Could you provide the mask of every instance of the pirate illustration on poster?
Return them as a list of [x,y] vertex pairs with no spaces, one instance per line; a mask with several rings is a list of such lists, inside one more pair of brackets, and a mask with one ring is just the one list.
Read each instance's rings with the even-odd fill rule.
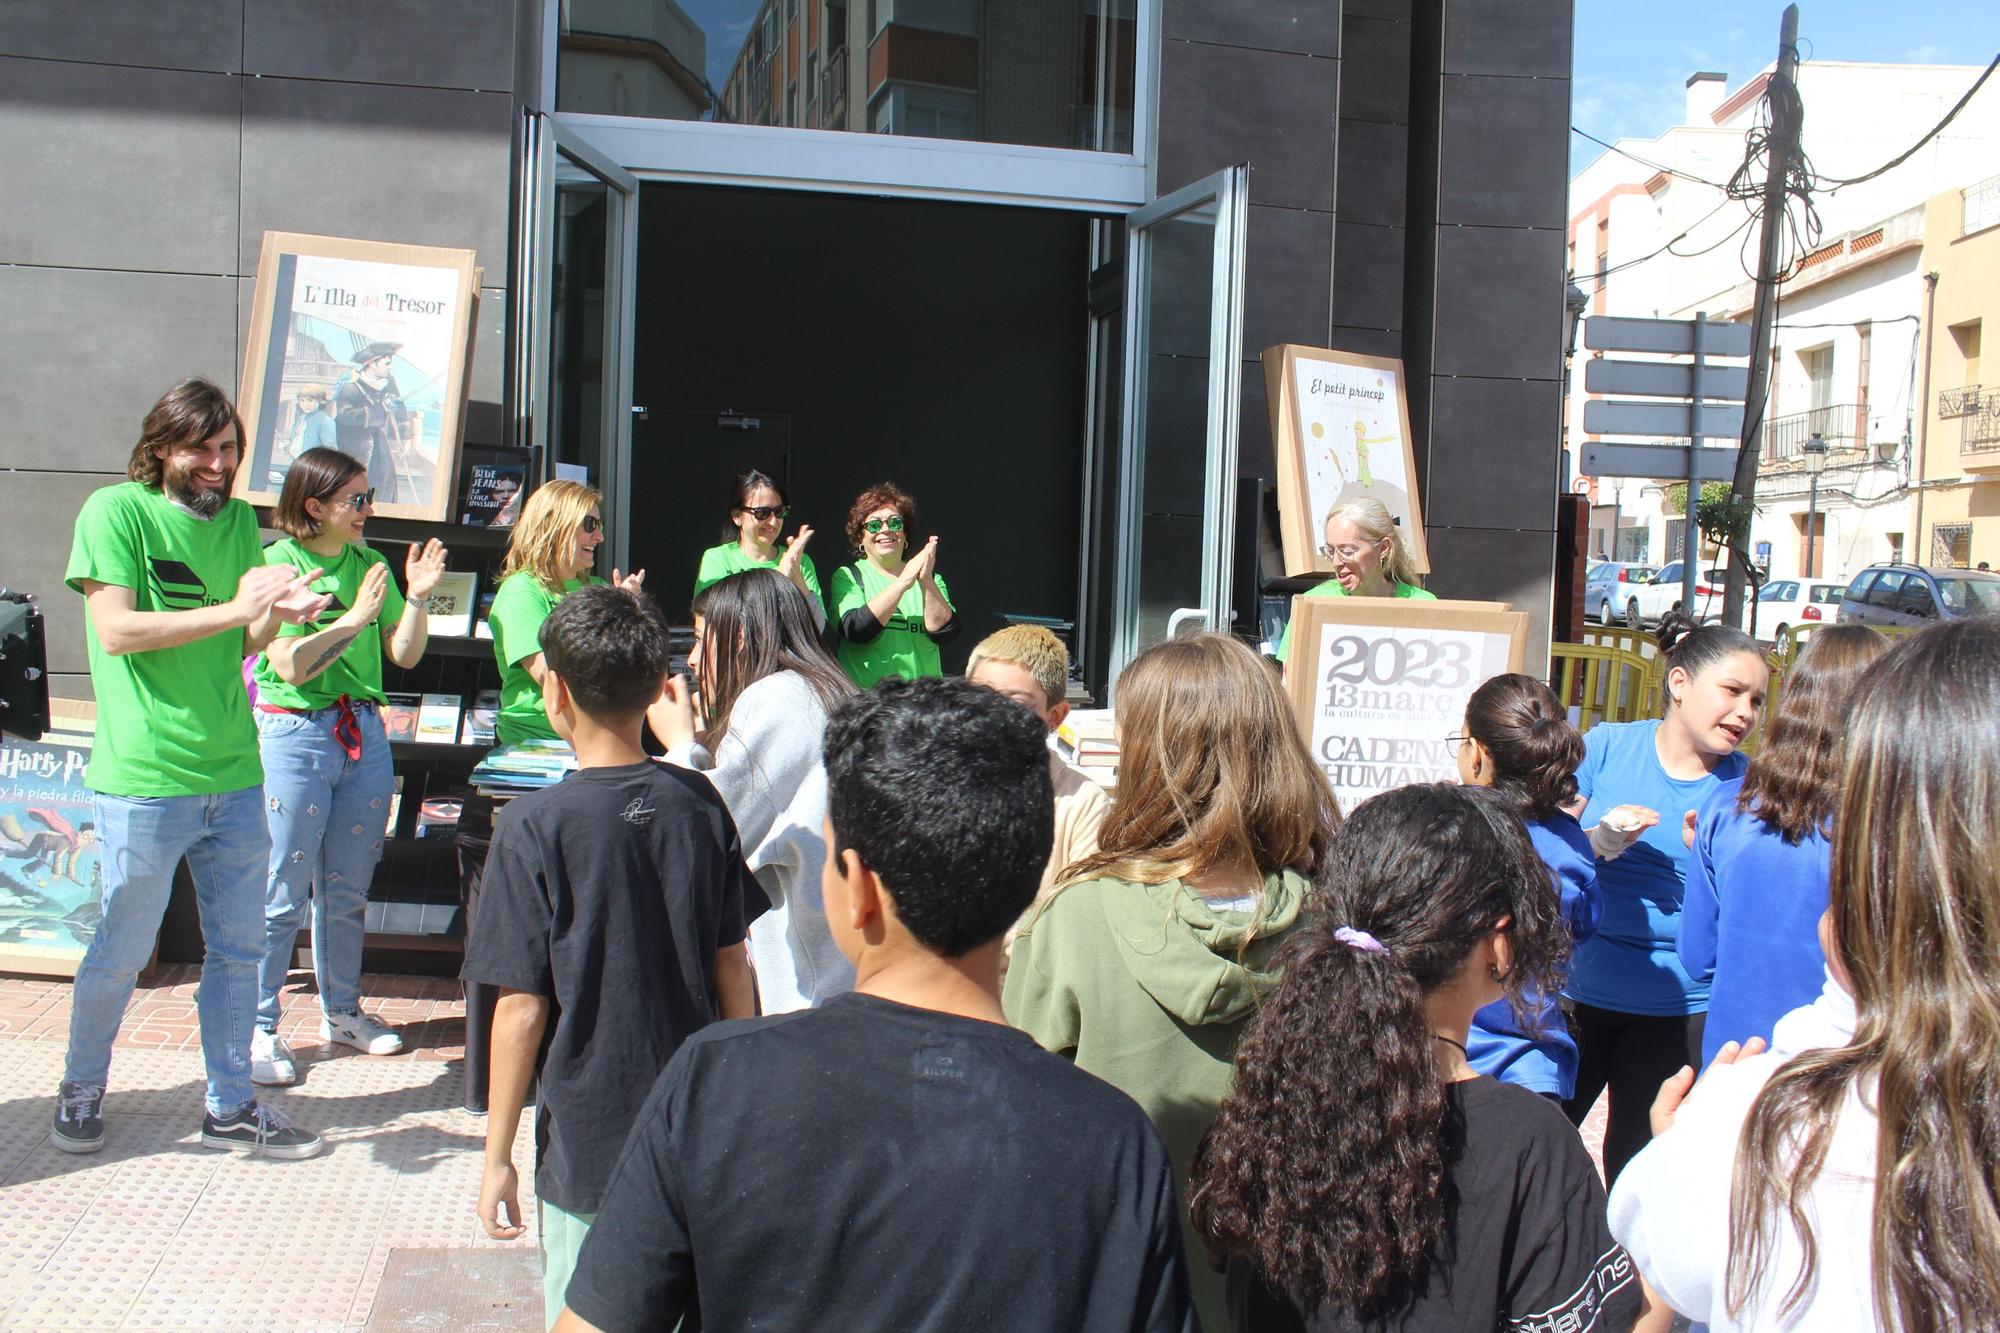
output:
[[363,347],[351,358],[358,369],[342,380],[335,394],[335,423],[339,449],[364,464],[378,503],[393,503],[403,498],[398,489],[398,473],[406,473],[412,430],[401,391],[391,369],[392,358],[403,344],[377,341]]

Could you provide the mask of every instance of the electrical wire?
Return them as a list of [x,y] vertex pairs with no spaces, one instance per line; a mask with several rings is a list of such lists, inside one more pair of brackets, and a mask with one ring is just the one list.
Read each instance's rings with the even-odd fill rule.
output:
[[[1685,255],[1672,248],[1726,207],[1732,201],[1726,198],[1715,207],[1677,234],[1656,250],[1609,267],[1597,273],[1589,273],[1578,276],[1597,280],[1600,291],[1604,284],[1603,280],[1614,274],[1625,271],[1664,255],[1671,253],[1679,257],[1694,257],[1709,251],[1698,251],[1691,255]],[[1734,230],[1730,235],[1737,234]]]
[[1641,165],[1677,178],[1704,185],[1716,189],[1724,189],[1724,185],[1639,156],[1572,125],[1572,132],[1610,151]]
[[1904,152],[1872,170],[1851,178],[1815,177],[1815,184],[1831,192],[1875,178],[1902,164],[1945,129],[1960,113],[2000,64],[2000,55],[1996,55],[1974,83],[1945,116]]

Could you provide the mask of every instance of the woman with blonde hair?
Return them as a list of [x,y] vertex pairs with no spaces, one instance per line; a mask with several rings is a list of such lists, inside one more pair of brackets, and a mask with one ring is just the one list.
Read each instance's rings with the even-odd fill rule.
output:
[[1671,1307],[1717,1330],[1760,1328],[1953,1330],[1994,1328],[2000,1305],[2000,1004],[2000,781],[2000,619],[1946,621],[1904,641],[1868,667],[1851,697],[1832,821],[1830,907],[1820,927],[1831,974],[1820,1000],[1781,1019],[1769,1053],[1719,1060],[1682,1105],[1693,1071],[1685,1068],[1662,1088],[1652,1113],[1659,1137],[1635,1158],[1610,1194],[1611,1228]]
[[[544,713],[541,686],[544,670],[538,634],[548,615],[565,596],[587,584],[605,581],[591,574],[597,548],[606,538],[599,491],[589,485],[560,479],[537,488],[529,498],[512,533],[489,619],[502,680],[496,738],[504,745],[532,738],[557,738]],[[644,581],[643,569],[625,577],[613,569],[611,583],[638,592]]]
[[[1418,600],[1435,600],[1435,595],[1424,589],[1411,549],[1397,521],[1382,501],[1367,496],[1341,502],[1329,511],[1324,525],[1324,541],[1319,553],[1333,562],[1334,576],[1302,595],[1315,597],[1346,596],[1391,597]],[[1288,660],[1291,628],[1288,623],[1275,655],[1280,664]]]
[[[1185,1180],[1197,1144],[1229,1089],[1236,1042],[1257,1003],[1280,980],[1271,955],[1304,918],[1310,879],[1324,864],[1340,819],[1332,788],[1310,753],[1273,674],[1253,650],[1229,635],[1203,634],[1159,644],[1136,657],[1118,682],[1119,792],[1099,831],[1099,851],[1063,872],[1064,885],[1030,919],[1015,939],[1004,995],[1007,1017],[1041,1044],[1127,1092],[1147,1110]],[[1190,1267],[1205,1326],[1224,1327],[1222,1284],[1189,1230]]]

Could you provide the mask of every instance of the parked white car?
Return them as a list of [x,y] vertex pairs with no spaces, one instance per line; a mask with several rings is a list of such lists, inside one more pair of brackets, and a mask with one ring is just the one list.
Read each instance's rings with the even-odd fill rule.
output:
[[1818,579],[1779,579],[1765,585],[1757,604],[1755,636],[1761,641],[1776,642],[1787,627],[1810,623],[1835,623],[1846,585],[1845,581]]
[[[1656,625],[1665,614],[1681,606],[1683,598],[1683,561],[1675,560],[1662,567],[1647,582],[1625,585],[1622,589],[1623,602],[1619,608],[1628,627],[1639,629]],[[1725,571],[1718,568],[1704,571],[1698,578],[1695,591],[1698,618],[1705,621],[1719,615],[1723,599]]]

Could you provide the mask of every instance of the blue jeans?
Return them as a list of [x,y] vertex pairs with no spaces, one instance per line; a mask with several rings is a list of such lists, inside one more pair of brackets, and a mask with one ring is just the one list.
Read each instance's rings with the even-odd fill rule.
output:
[[309,895],[313,905],[313,957],[322,1014],[350,1014],[358,1011],[368,890],[383,847],[387,809],[393,790],[393,763],[379,710],[365,705],[354,709],[361,736],[361,758],[351,760],[333,732],[340,715],[337,707],[301,714],[256,712],[265,776],[265,804],[271,845],[257,1023],[274,1031],[280,1016],[280,998]]
[[112,1045],[139,971],[151,957],[179,861],[185,855],[194,881],[205,951],[197,997],[200,1033],[207,1077],[206,1108],[219,1118],[233,1114],[253,1100],[249,1052],[256,1002],[257,968],[263,945],[263,878],[269,855],[261,786],[213,795],[147,798],[94,794],[102,873],[101,920],[76,973],[65,1079],[99,1088],[106,1086]]

